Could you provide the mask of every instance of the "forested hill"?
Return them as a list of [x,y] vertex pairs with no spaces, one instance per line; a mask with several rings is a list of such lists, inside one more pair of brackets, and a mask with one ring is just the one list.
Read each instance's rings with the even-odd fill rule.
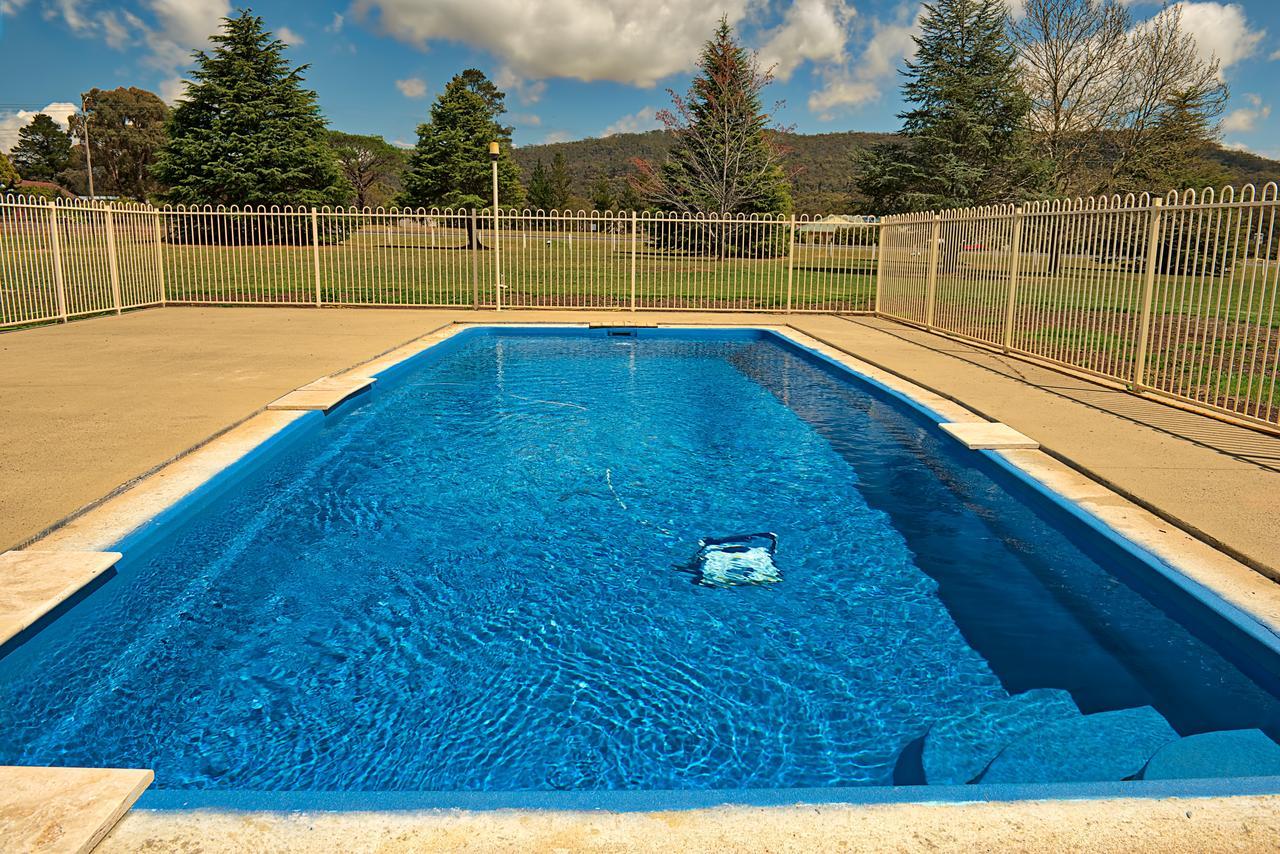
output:
[[[856,207],[858,200],[852,186],[854,150],[896,140],[896,133],[839,132],[820,134],[779,134],[782,144],[788,150],[787,169],[792,176],[797,213],[822,214],[848,211]],[[577,206],[585,206],[592,183],[603,176],[619,184],[632,172],[631,159],[638,157],[658,162],[664,158],[671,144],[668,132],[656,130],[643,133],[628,133],[561,143],[525,146],[515,149],[515,157],[527,179],[539,158],[548,166],[557,153],[562,155],[572,181],[573,193],[582,200]],[[1280,180],[1280,162],[1250,153],[1217,147],[1209,155],[1230,175],[1232,184],[1256,183],[1260,186],[1268,181]]]

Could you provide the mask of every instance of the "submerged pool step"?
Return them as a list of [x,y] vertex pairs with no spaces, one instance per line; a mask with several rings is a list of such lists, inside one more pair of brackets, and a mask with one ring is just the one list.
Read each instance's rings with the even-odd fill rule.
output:
[[980,779],[980,783],[1048,783],[1118,781],[1138,775],[1157,752],[1180,737],[1153,707],[1145,706],[1064,719],[1047,724],[1011,743],[1000,752]]
[[1068,692],[1055,689],[1034,689],[1011,697],[994,700],[978,705],[971,712],[936,722],[925,737],[922,760],[926,783],[932,785],[965,784],[974,780],[1009,743],[1054,721],[1082,716]]
[[301,410],[326,412],[353,395],[371,386],[377,380],[369,377],[338,376],[321,378],[298,388],[267,405],[267,410]]
[[1258,728],[1203,733],[1182,738],[1165,745],[1153,756],[1142,774],[1142,779],[1196,779],[1230,777],[1280,776],[1280,747]]

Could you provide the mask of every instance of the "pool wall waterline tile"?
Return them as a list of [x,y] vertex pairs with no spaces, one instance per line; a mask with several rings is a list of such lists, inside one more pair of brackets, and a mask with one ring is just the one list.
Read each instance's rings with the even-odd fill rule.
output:
[[0,843],[5,851],[39,854],[80,854],[91,851],[124,815],[153,780],[152,771],[136,769],[59,768],[0,766]]
[[32,549],[11,551],[0,554],[0,646],[24,631],[112,568],[123,556],[117,552]]

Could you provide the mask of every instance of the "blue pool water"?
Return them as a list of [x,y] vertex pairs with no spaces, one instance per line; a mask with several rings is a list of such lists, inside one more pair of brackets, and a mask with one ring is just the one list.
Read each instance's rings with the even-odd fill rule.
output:
[[[116,576],[0,660],[0,763],[151,767],[159,789],[291,791],[460,791],[850,787],[924,782],[924,768],[948,767],[964,782],[991,757],[941,757],[965,727],[1077,739],[1077,717],[1152,707],[1127,720],[1155,748],[1180,735],[1255,728],[1280,737],[1276,669],[1255,643],[981,454],[964,450],[910,407],[765,333],[545,331],[466,332],[422,356],[332,416],[308,415],[260,461],[128,543]],[[765,530],[777,533],[776,582],[708,587],[689,566],[702,538]],[[1028,748],[1009,747],[988,773],[1025,777]],[[1120,715],[1082,721],[1098,753]]]

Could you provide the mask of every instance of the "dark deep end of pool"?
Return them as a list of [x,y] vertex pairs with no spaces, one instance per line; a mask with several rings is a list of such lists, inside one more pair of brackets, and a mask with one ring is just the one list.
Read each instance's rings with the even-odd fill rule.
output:
[[[466,331],[383,376],[373,392],[347,402],[338,414],[305,416],[255,456],[124,543],[117,574],[40,631],[5,649],[0,666],[0,763],[154,768],[158,789],[333,792],[812,788],[938,783],[1116,780],[1151,774],[1162,751],[1192,735],[1246,729],[1280,737],[1280,682],[1272,653],[999,465],[993,455],[965,450],[917,410],[778,337],[756,331],[507,329]],[[747,532],[776,532],[775,569],[726,587],[698,572],[699,540]],[[1167,751],[1161,768],[1188,767]]]

